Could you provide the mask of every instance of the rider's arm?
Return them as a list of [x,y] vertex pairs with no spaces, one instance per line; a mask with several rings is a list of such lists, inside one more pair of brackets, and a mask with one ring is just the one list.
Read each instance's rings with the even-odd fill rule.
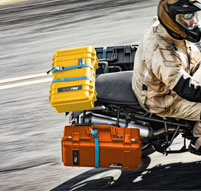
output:
[[201,102],[201,85],[198,85],[187,72],[182,69],[182,65],[181,60],[171,47],[161,48],[160,47],[155,51],[154,51],[152,59],[152,71],[156,77],[157,78],[161,80],[168,88],[174,91],[181,97],[187,100],[195,102]]
[[191,76],[187,74],[183,74],[180,78],[179,80],[172,90],[176,92],[179,96],[190,101],[195,102],[201,102],[201,85],[196,84],[195,80],[194,82]]

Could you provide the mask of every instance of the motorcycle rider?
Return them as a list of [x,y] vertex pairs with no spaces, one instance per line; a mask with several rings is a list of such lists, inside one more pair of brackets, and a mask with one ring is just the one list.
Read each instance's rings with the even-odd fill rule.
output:
[[197,155],[201,155],[201,69],[200,64],[201,58],[201,54],[195,43],[200,41],[201,36],[201,32],[199,24],[199,12],[201,9],[201,3],[195,0],[160,0],[158,7],[158,16],[154,18],[154,22],[145,34],[136,53],[135,57],[132,86],[140,105],[147,111],[163,117],[171,117],[196,121],[193,130],[194,137],[189,146],[189,151]]

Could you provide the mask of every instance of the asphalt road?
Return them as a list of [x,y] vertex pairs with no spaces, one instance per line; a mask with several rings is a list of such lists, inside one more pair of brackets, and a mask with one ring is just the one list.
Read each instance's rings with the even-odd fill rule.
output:
[[[200,174],[201,170],[200,157],[188,153],[170,155],[166,157],[156,152],[148,158],[142,160],[142,164],[140,170],[120,170],[64,167],[61,160],[61,138],[63,134],[63,128],[67,123],[67,118],[63,114],[59,114],[48,104],[49,87],[51,77],[44,74],[51,68],[51,60],[55,50],[90,45],[97,47],[102,46],[125,45],[138,43],[143,34],[156,12],[156,6],[159,0],[98,0],[94,1],[68,0],[30,0],[5,6],[0,6],[0,96],[0,178],[0,190],[95,190],[164,190],[201,190]],[[181,145],[181,139],[177,139],[174,144],[175,149]]]

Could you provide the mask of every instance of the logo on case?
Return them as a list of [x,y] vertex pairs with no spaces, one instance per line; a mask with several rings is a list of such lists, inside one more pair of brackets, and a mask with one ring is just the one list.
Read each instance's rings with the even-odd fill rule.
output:
[[63,92],[74,91],[81,90],[82,89],[82,85],[77,85],[79,86],[74,86],[68,87],[58,88],[58,92]]

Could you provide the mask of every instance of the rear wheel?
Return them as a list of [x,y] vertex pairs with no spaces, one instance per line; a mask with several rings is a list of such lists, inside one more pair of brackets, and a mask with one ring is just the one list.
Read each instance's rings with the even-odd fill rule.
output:
[[155,152],[155,149],[153,145],[149,144],[142,144],[141,155],[142,158],[144,158],[151,154]]

